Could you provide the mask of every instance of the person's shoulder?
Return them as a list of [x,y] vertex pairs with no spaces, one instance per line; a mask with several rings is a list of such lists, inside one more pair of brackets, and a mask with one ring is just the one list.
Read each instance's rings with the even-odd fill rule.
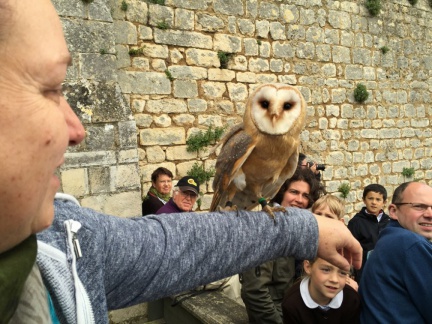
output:
[[293,299],[299,298],[297,297],[302,295],[300,293],[300,288],[301,280],[297,280],[291,287],[286,290],[284,297],[284,303],[290,304],[290,301]]

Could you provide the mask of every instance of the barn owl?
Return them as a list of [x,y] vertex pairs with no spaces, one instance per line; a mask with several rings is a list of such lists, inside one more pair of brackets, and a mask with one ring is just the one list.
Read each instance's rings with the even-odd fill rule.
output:
[[287,84],[275,84],[264,84],[256,88],[248,98],[244,115],[243,122],[234,126],[224,137],[218,145],[222,147],[216,163],[216,171],[213,183],[214,194],[210,209],[214,211],[219,207],[226,210],[239,209],[251,209],[260,204],[265,211],[274,219],[273,211],[281,210],[281,208],[271,208],[266,202],[275,195],[286,180],[291,177],[297,167],[299,140],[299,135],[305,124],[306,112],[306,102],[298,89]]

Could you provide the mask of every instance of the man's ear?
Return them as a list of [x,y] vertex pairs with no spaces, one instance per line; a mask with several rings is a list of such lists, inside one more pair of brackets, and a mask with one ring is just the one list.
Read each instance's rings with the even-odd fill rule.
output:
[[311,265],[309,261],[308,260],[304,260],[303,263],[303,267],[306,274],[309,275],[311,274]]
[[388,207],[389,214],[390,218],[395,219],[393,220],[397,220],[398,218],[396,214],[396,212],[397,206],[393,204],[390,204]]

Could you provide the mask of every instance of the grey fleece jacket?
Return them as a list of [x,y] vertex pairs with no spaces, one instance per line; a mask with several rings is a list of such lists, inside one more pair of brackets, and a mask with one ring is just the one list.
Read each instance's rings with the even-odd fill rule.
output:
[[[309,211],[290,207],[286,213],[277,213],[276,225],[266,213],[246,211],[217,213],[183,213],[131,218],[122,218],[100,214],[90,209],[82,208],[70,201],[55,199],[55,217],[52,227],[38,234],[39,243],[37,260],[44,281],[53,301],[60,323],[92,323],[108,323],[107,311],[121,308],[175,294],[238,273],[272,259],[283,256],[293,256],[297,259],[311,259],[316,256],[318,241],[318,228],[316,220]],[[77,258],[78,244],[73,242],[76,238],[79,242],[81,258]],[[67,228],[73,228],[68,233]]]

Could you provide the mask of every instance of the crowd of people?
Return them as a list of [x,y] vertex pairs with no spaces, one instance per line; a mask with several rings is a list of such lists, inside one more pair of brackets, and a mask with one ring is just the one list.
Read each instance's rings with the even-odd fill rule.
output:
[[[364,224],[355,227],[362,236],[365,228],[379,231],[378,242],[375,234],[356,240],[345,225],[331,218],[341,218],[330,200],[322,203],[315,194],[315,184],[306,179],[307,169],[288,181],[273,202],[288,208],[286,213],[278,213],[278,220],[275,224],[266,213],[257,211],[219,212],[200,214],[192,212],[199,190],[199,181],[189,176],[179,180],[171,197],[173,174],[162,169],[152,175],[152,186],[143,205],[143,213],[149,213],[146,217],[124,218],[105,215],[80,206],[72,196],[61,195],[54,199],[59,186],[56,170],[63,164],[66,148],[84,141],[84,128],[62,94],[62,86],[71,57],[67,48],[59,18],[50,0],[5,0],[0,2],[0,129],[0,182],[2,186],[0,200],[0,323],[109,323],[108,311],[162,298],[223,278],[242,272],[246,297],[245,302],[252,321],[296,323],[316,319],[318,323],[331,318],[332,322],[358,322],[358,311],[362,323],[406,322],[425,323],[432,321],[432,311],[427,302],[431,296],[429,287],[432,258],[432,188],[422,183],[404,183],[396,189],[388,209],[390,221],[383,212],[386,196],[375,187],[363,195],[367,209],[358,217]],[[255,315],[262,297],[257,292],[263,290],[275,310],[268,320],[263,314]],[[282,275],[283,286],[272,291],[279,259],[288,260],[290,272]],[[365,258],[359,289],[361,305],[359,312],[359,298],[348,274],[351,268],[360,269],[363,254]],[[307,277],[293,285],[293,259],[302,265]],[[325,216],[315,216],[307,209],[316,201],[315,211]],[[257,288],[248,291],[249,282]],[[250,282],[246,274],[252,268]]]

